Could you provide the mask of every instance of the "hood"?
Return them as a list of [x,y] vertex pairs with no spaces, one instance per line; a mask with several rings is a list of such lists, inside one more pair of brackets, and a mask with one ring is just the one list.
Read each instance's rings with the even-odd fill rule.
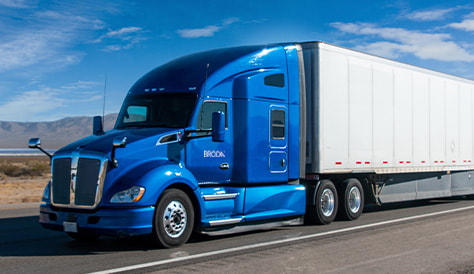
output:
[[72,143],[56,151],[55,155],[64,154],[68,154],[74,151],[81,150],[93,151],[107,154],[111,152],[113,145],[113,140],[117,137],[127,137],[127,146],[131,145],[141,140],[146,139],[152,137],[156,138],[155,142],[164,134],[177,131],[176,129],[162,128],[136,128],[138,129],[117,130],[113,130],[109,131],[102,135],[92,135],[79,140]]

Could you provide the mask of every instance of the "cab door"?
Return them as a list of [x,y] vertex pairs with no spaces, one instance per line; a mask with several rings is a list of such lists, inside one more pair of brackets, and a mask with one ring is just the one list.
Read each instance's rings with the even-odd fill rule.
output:
[[[230,102],[226,100],[206,100],[202,104],[197,117],[196,126],[196,130],[201,131],[193,134],[187,144],[186,155],[186,166],[195,176],[199,183],[226,183],[230,182],[233,167],[232,146],[232,136],[228,121],[232,118],[229,117]],[[223,112],[226,119],[226,127],[225,131],[224,142],[213,142],[209,132],[212,128],[212,114],[215,112]]]

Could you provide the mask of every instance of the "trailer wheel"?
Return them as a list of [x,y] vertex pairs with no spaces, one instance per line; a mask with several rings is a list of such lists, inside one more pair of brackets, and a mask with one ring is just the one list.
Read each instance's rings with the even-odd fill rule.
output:
[[329,180],[321,180],[319,185],[314,191],[313,195],[310,196],[311,198],[307,206],[306,223],[313,224],[321,224],[323,225],[331,223],[335,218],[337,214],[338,204],[338,197],[336,189],[333,183]]
[[191,200],[183,191],[176,189],[169,189],[164,191],[160,199],[159,199],[154,218],[153,233],[156,240],[164,247],[168,248],[180,246],[188,240],[193,230],[194,218],[194,212]]
[[359,180],[355,179],[349,179],[343,182],[340,194],[340,200],[342,203],[339,209],[339,213],[338,217],[345,220],[354,220],[360,217],[362,213],[364,205],[364,193],[363,188]]

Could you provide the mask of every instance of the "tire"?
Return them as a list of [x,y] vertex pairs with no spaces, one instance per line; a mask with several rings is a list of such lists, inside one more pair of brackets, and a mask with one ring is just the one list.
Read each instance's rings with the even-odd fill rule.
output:
[[347,179],[343,184],[341,189],[340,194],[339,200],[341,201],[341,205],[339,209],[338,218],[345,220],[353,220],[358,219],[361,215],[363,211],[364,203],[364,191],[362,186],[358,179]]
[[164,191],[158,202],[155,212],[153,227],[153,235],[160,245],[167,248],[177,247],[184,244],[189,238],[193,230],[194,220],[194,209],[191,201],[187,194],[180,190],[176,189],[169,189]]
[[311,224],[318,224],[325,225],[331,223],[335,218],[337,214],[338,204],[338,197],[336,189],[333,183],[329,180],[321,180],[319,185],[310,196],[307,206],[306,223]]
[[93,234],[75,233],[71,232],[67,232],[68,235],[72,238],[79,241],[93,241],[99,238],[100,236],[101,235]]

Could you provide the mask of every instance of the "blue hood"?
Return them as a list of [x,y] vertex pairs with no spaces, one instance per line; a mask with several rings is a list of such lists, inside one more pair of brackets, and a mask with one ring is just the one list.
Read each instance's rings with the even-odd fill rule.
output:
[[164,133],[173,132],[177,129],[157,128],[141,128],[139,129],[115,130],[109,131],[102,135],[92,135],[79,140],[72,143],[56,151],[55,155],[63,154],[67,154],[77,150],[83,150],[99,152],[106,154],[110,153],[112,149],[112,145],[114,138],[119,137],[127,137],[127,146],[144,139],[152,137],[156,137],[156,142]]

